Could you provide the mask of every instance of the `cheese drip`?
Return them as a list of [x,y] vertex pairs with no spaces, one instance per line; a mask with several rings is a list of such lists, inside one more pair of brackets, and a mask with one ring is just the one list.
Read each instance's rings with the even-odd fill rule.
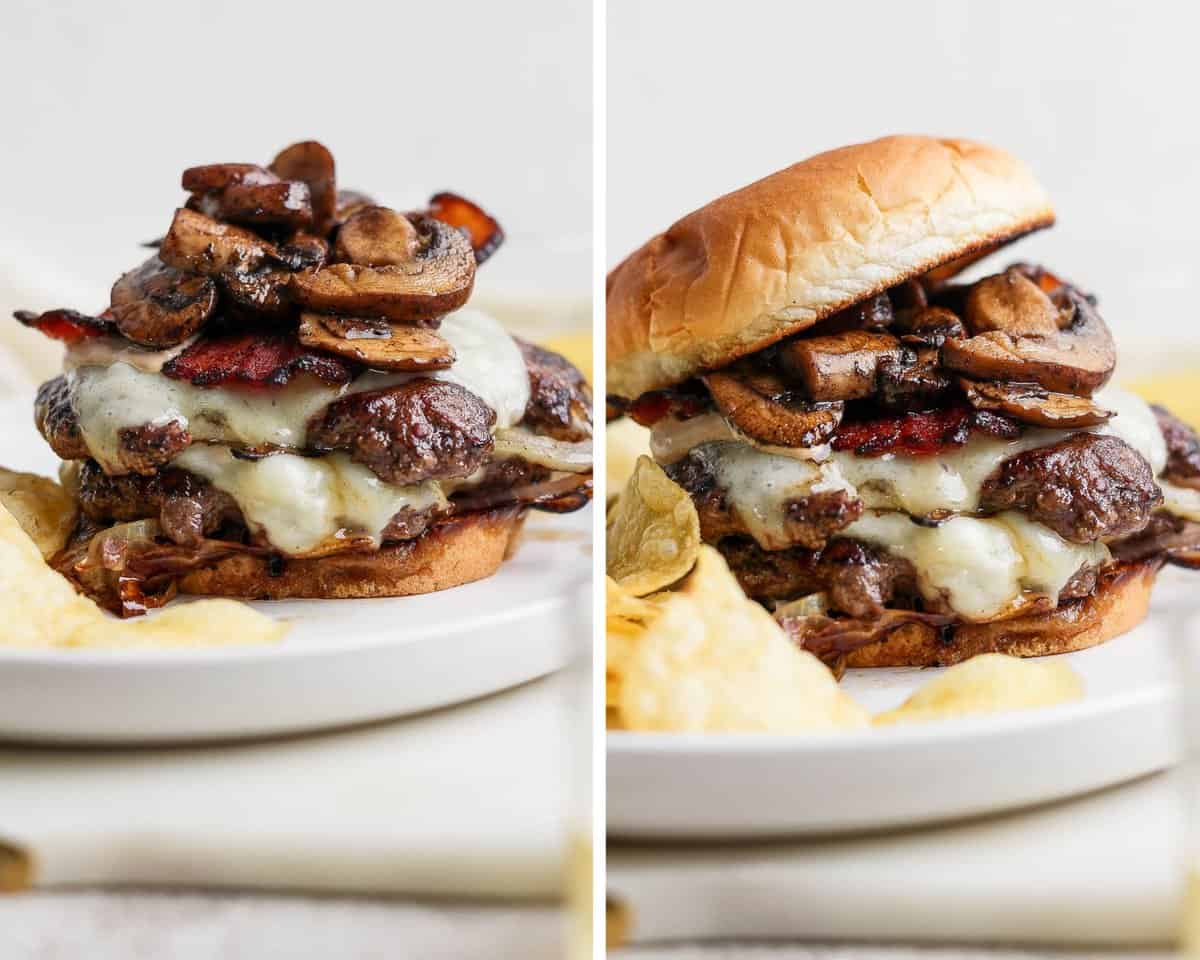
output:
[[367,372],[346,386],[330,386],[303,374],[284,387],[265,389],[230,387],[201,387],[164,377],[158,372],[170,351],[154,355],[157,366],[147,360],[150,355],[133,347],[126,351],[71,348],[65,363],[83,438],[93,457],[107,470],[118,473],[119,435],[123,429],[176,422],[189,430],[194,440],[225,444],[253,446],[269,445],[298,449],[305,446],[308,421],[338,397],[400,384],[420,376],[457,383],[478,396],[497,412],[496,428],[510,427],[522,419],[530,395],[529,380],[522,355],[513,338],[492,317],[477,310],[461,310],[443,318],[440,332],[456,350],[457,360],[450,369],[423,374]]
[[302,554],[343,533],[365,537],[381,542],[383,530],[400,509],[422,510],[447,503],[439,484],[433,481],[402,487],[386,483],[341,453],[315,459],[282,453],[256,460],[236,459],[227,447],[195,443],[176,458],[174,464],[208,480],[235,499],[250,529],[265,536],[271,545],[288,554]]
[[1069,543],[1048,528],[1012,511],[989,518],[955,517],[935,527],[924,527],[901,513],[868,513],[844,530],[845,536],[882,547],[913,564],[920,591],[928,600],[944,599],[956,614],[971,620],[986,619],[1008,611],[1025,591],[1046,596],[1056,603],[1061,590],[1080,568],[1104,565],[1111,557],[1103,543],[1083,545]]

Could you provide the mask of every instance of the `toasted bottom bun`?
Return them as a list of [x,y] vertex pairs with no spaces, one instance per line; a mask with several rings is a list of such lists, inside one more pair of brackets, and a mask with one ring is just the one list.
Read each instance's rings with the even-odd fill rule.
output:
[[1102,643],[1133,628],[1145,617],[1159,563],[1155,560],[1132,564],[1119,564],[1104,573],[1091,597],[1067,603],[1052,611],[985,623],[960,623],[944,631],[921,623],[905,624],[881,640],[848,653],[845,663],[850,667],[937,666],[950,665],[980,654],[995,652],[1022,657],[1033,657],[1075,651]]
[[288,560],[272,572],[269,558],[240,554],[189,572],[178,581],[183,593],[251,599],[323,598],[332,599],[407,596],[443,590],[490,576],[511,553],[525,516],[524,508],[509,507],[469,514],[441,523],[417,538],[369,552],[350,552],[311,559]]

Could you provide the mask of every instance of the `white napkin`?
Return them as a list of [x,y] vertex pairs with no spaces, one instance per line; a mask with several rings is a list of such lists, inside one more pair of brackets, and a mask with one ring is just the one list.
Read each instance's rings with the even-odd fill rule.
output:
[[1100,944],[1167,943],[1177,930],[1182,885],[1179,814],[1171,775],[1160,775],[1070,802],[998,818],[894,834],[812,842],[775,841],[723,846],[609,846],[608,890],[632,910],[631,941],[731,939],[848,939],[860,941]]
[[466,705],[406,720],[329,734],[246,745],[144,750],[0,749],[0,840],[27,850],[35,862],[34,885],[119,884],[262,887],[507,898],[547,898],[559,894],[567,805],[563,680],[552,678]]

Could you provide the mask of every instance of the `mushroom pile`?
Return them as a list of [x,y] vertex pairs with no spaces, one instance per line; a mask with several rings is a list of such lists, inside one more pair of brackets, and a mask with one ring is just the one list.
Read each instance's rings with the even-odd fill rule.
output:
[[[360,192],[337,190],[334,156],[319,142],[307,141],[288,146],[266,167],[245,163],[212,164],[185,169],[181,181],[190,198],[175,213],[166,235],[154,243],[155,255],[115,281],[108,308],[96,318],[64,310],[17,314],[21,321],[67,343],[113,334],[153,351],[189,345],[170,360],[162,373],[200,383],[214,383],[211,361],[225,363],[228,380],[277,383],[291,368],[334,370],[334,379],[349,379],[357,368],[418,372],[448,368],[456,360],[453,348],[437,331],[441,317],[463,305],[471,294],[477,269],[502,243],[504,234],[495,220],[472,202],[448,192],[435,195],[424,210],[403,212],[379,205]],[[289,366],[264,362],[265,354],[285,353]]]
[[796,448],[826,444],[868,455],[896,452],[923,455],[966,442],[972,430],[1011,437],[1024,426],[1078,428],[1099,425],[1114,415],[1091,400],[1093,393],[1107,382],[1115,366],[1114,342],[1091,297],[1038,266],[1019,264],[970,284],[910,280],[832,316],[810,330],[701,378],[701,382],[643,395],[630,406],[631,416],[649,426],[668,413],[683,420],[713,406],[739,433],[759,443]]

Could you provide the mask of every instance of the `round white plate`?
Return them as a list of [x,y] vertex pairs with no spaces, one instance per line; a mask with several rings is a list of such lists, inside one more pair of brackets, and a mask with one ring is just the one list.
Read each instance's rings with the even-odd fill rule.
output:
[[[1152,615],[1137,629],[1096,648],[1066,655],[1086,684],[1086,699],[1060,707],[990,715],[928,724],[806,736],[735,735],[668,735],[613,732],[608,735],[607,814],[610,835],[633,838],[732,837],[845,833],[983,815],[1059,799],[1123,782],[1167,767],[1174,757],[1169,610],[1200,587],[1195,574],[1166,569],[1159,578]],[[934,674],[934,670],[906,669],[849,670],[843,682],[847,690],[873,712],[895,706]]]
[[[387,718],[448,705],[505,689],[552,672],[565,662],[579,584],[590,582],[591,509],[565,517],[531,514],[514,557],[491,578],[435,594],[393,599],[267,602],[251,604],[268,615],[289,620],[293,626],[282,642],[273,645],[162,650],[47,650],[0,648],[0,740],[112,743],[225,739],[292,733]],[[58,463],[30,424],[32,397],[25,401],[0,403],[0,422],[7,424],[0,464],[53,476]]]

